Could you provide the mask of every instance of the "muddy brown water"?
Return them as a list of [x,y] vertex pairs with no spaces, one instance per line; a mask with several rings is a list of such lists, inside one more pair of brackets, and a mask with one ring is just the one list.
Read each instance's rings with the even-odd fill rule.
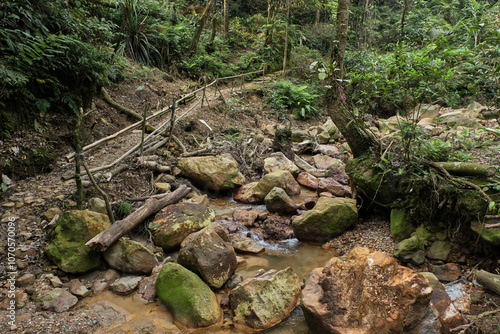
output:
[[[108,291],[101,294],[85,299],[81,306],[88,307],[100,302],[105,302],[119,310],[126,316],[120,321],[103,327],[95,334],[114,333],[190,333],[231,334],[242,333],[234,328],[220,328],[192,330],[181,329],[174,324],[172,315],[161,302],[146,303],[136,292],[126,296],[120,296]],[[254,276],[260,270],[281,270],[291,266],[302,280],[315,268],[321,267],[332,257],[336,255],[334,251],[322,249],[320,245],[307,244],[300,242],[296,239],[290,239],[282,242],[266,242],[262,240],[253,240],[257,243],[263,245],[267,250],[259,256],[249,255],[241,255],[246,261],[238,267],[236,272],[247,278]],[[297,306],[289,317],[274,327],[262,332],[268,334],[293,334],[309,333],[301,308]],[[235,201],[230,197],[211,199],[210,206],[216,211],[216,219],[226,216],[231,216],[233,211],[237,209],[254,208],[265,210],[265,206],[261,205],[257,206],[240,203]],[[314,196],[314,192],[304,188],[301,194],[293,198],[296,203],[300,203],[306,198]]]

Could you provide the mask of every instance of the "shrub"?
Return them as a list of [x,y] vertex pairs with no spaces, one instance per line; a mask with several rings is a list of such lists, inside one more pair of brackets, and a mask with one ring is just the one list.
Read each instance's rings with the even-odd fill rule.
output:
[[312,118],[320,114],[316,108],[320,101],[320,94],[318,94],[317,90],[311,86],[305,84],[301,85],[295,85],[291,82],[286,80],[280,80],[273,85],[272,88],[266,97],[267,102],[270,104],[272,109],[282,115],[289,110],[291,111],[295,118],[300,118],[304,119],[308,118]]

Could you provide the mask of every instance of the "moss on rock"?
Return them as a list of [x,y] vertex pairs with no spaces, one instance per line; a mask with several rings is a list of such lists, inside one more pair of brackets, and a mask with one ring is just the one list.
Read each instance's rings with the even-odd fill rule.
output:
[[155,289],[158,296],[162,300],[173,315],[176,320],[184,326],[194,328],[205,327],[216,324],[221,320],[222,314],[216,295],[212,291],[196,274],[176,263],[166,263],[162,268],[159,273],[155,283]]
[[86,242],[96,235],[108,228],[110,225],[107,215],[102,214],[86,210],[74,210],[64,213],[57,223],[52,242],[45,250],[46,255],[63,271],[69,273],[83,273],[98,268],[101,262],[101,254],[92,250],[84,245]]

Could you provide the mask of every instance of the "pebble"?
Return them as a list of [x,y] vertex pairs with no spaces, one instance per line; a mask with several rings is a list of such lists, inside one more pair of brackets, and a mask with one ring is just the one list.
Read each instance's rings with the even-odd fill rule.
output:
[[340,236],[323,245],[323,248],[334,249],[339,255],[343,255],[347,253],[355,247],[367,247],[374,250],[384,252],[393,255],[393,250],[396,244],[391,235],[389,222],[381,219],[373,219],[364,221],[355,225],[354,229],[347,231]]

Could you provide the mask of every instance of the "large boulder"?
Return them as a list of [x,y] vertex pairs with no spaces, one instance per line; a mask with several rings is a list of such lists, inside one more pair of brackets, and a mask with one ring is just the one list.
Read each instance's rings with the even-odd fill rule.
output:
[[290,160],[281,152],[277,152],[272,154],[268,158],[264,159],[264,173],[267,174],[277,171],[281,170],[285,170],[289,171],[292,175],[296,176],[300,173],[300,169]]
[[180,247],[182,241],[190,234],[198,231],[208,226],[213,222],[215,215],[214,210],[206,206],[192,203],[181,203],[170,205],[158,212],[153,221],[149,224],[149,228],[152,232],[154,241],[156,245],[162,247],[166,252]]
[[179,158],[177,166],[183,175],[192,180],[196,183],[210,190],[219,191],[232,189],[242,185],[244,182],[244,177],[239,171],[237,161],[229,154],[223,154],[218,156],[193,157],[183,158]]
[[[179,253],[178,263],[200,275],[203,280],[211,287],[216,289],[221,288],[226,281],[233,275],[237,267],[236,253],[230,243],[223,240],[212,228],[208,227],[198,232],[190,234],[182,243]],[[218,233],[225,233],[223,230]],[[225,239],[228,239],[226,234]]]
[[297,207],[293,200],[290,198],[282,188],[275,187],[265,196],[264,200],[267,210],[272,213],[293,214],[297,212]]
[[324,334],[333,333],[404,333],[408,334],[419,333],[419,324],[432,313],[429,304],[431,297],[432,289],[422,275],[406,267],[400,266],[394,258],[382,252],[374,251],[364,248],[355,248],[343,258],[334,257],[328,261],[324,267],[314,269],[306,279],[305,286],[302,292],[301,305],[307,322],[311,332]]
[[254,188],[254,197],[260,199],[258,200],[263,201],[265,197],[274,187],[278,187],[283,189],[287,194],[291,196],[300,194],[301,189],[299,185],[293,176],[289,171],[281,170],[264,175]]
[[140,243],[136,241],[122,238],[115,243],[103,253],[104,258],[111,268],[113,268],[128,273],[149,274],[158,263],[155,255],[150,250]]
[[255,331],[256,330],[263,330],[277,324],[287,317],[296,306],[299,300],[301,288],[299,276],[289,267],[280,271],[271,270],[256,277],[245,280],[230,292],[229,297],[230,305],[234,315],[233,319],[234,325],[238,329]]
[[87,210],[73,210],[64,213],[57,223],[54,231],[52,243],[45,249],[45,253],[51,261],[52,261],[63,271],[69,273],[82,273],[99,268],[101,261],[101,254],[84,245],[86,242],[101,232],[110,227],[109,217],[106,215]]
[[441,333],[452,333],[452,329],[467,323],[467,321],[459,311],[458,311],[448,295],[444,287],[433,273],[427,272],[422,272],[421,275],[424,276],[433,290],[431,298],[431,303],[438,313],[439,314],[438,319],[441,325]]
[[218,323],[222,317],[222,311],[219,306],[217,298],[213,291],[205,284],[199,276],[180,265],[176,263],[165,263],[159,273],[155,283],[155,289],[158,296],[167,307],[177,321],[184,326],[192,328],[206,327]]
[[293,220],[292,227],[297,238],[302,241],[309,241],[322,242],[327,241],[333,237],[340,234],[357,222],[358,217],[358,213],[355,200],[343,198],[334,198],[320,197],[315,207],[311,210],[305,212]]

